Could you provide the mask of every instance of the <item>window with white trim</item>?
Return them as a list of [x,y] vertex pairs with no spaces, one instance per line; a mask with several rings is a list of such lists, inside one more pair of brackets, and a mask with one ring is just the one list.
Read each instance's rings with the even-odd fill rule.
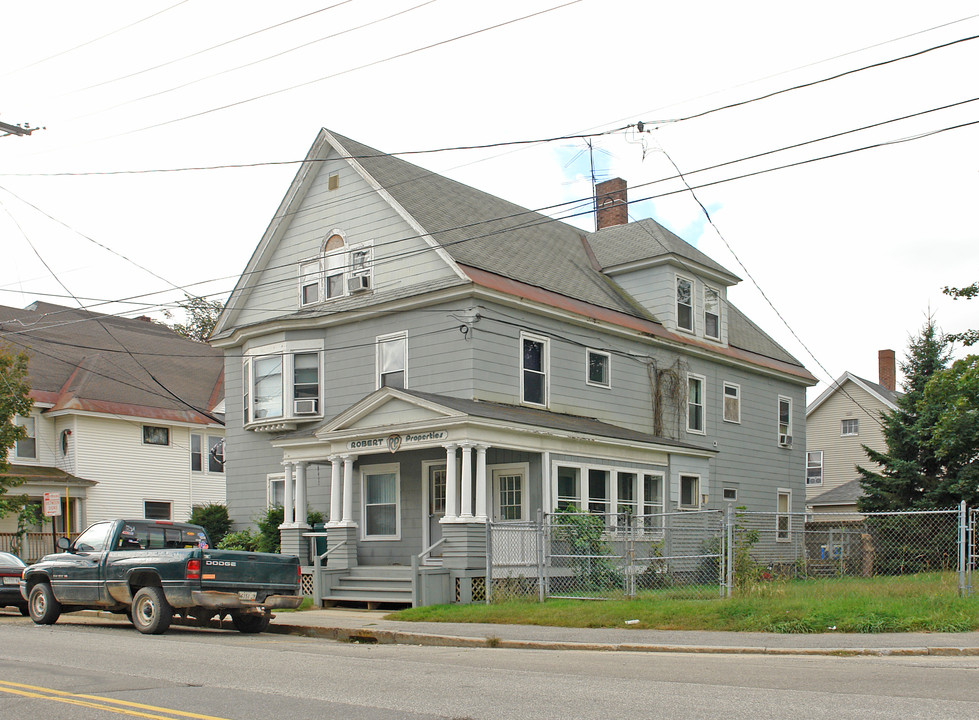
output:
[[823,452],[820,450],[814,450],[812,451],[807,451],[807,464],[806,485],[822,485],[823,459]]
[[680,475],[679,480],[679,486],[680,496],[678,500],[678,505],[680,509],[699,509],[701,500],[700,493],[700,477],[696,475]]
[[168,501],[144,500],[144,511],[143,518],[153,520],[172,520],[172,503]]
[[737,488],[727,487],[722,488],[722,496],[723,500],[729,502],[737,500]]
[[705,285],[704,288],[704,334],[706,337],[718,340],[720,339],[720,299],[719,292],[715,289]]
[[373,241],[349,244],[340,230],[333,230],[324,243],[320,257],[303,260],[299,264],[299,283],[300,305],[305,306],[342,297],[359,292],[369,290],[373,284]]
[[267,476],[267,507],[283,507],[285,499],[285,478],[283,472],[278,474],[271,474]]
[[14,424],[24,428],[26,436],[16,440],[15,449],[15,455],[17,458],[30,459],[37,459],[36,432],[36,418],[32,416],[15,416]]
[[787,542],[791,540],[791,490],[779,488],[777,492],[776,536],[776,540],[780,542]]
[[704,396],[705,388],[705,378],[702,376],[688,374],[687,417],[687,431],[692,433],[705,434]]
[[400,538],[400,485],[398,464],[369,466],[362,469],[362,484],[361,493],[362,501],[363,535],[364,539],[384,539],[395,540]]
[[224,437],[208,435],[207,439],[208,443],[208,458],[207,467],[209,473],[223,473],[225,459],[224,455],[225,441]]
[[590,349],[586,349],[586,384],[606,388],[610,388],[610,354],[602,351]]
[[854,436],[859,436],[859,419],[843,419],[841,422],[841,437]]
[[611,495],[610,492],[610,470],[592,468],[588,470],[588,502],[587,507],[589,513],[607,516],[610,512]]
[[581,490],[580,483],[581,469],[577,467],[557,466],[557,512],[565,512],[571,507],[579,510],[582,508],[581,501]]
[[376,359],[377,375],[377,388],[385,387],[406,388],[407,345],[406,334],[402,332],[393,335],[381,336],[377,338],[377,355]]
[[790,447],[792,444],[792,399],[784,396],[779,396],[778,401],[778,444],[783,447]]
[[676,297],[677,319],[677,328],[693,332],[694,326],[693,301],[693,281],[683,277],[677,276],[676,281]]
[[321,300],[322,272],[319,259],[300,263],[300,304],[304,306],[317,303]]
[[243,365],[243,412],[244,424],[274,420],[287,417],[303,419],[307,416],[322,416],[321,397],[321,354],[319,349],[292,353],[282,353],[259,355],[245,359]]
[[724,381],[723,386],[723,420],[727,422],[737,423],[741,423],[740,408],[740,385]]
[[521,402],[527,404],[546,406],[548,387],[547,377],[548,359],[548,339],[546,338],[522,333],[520,337],[520,380]]
[[143,444],[149,445],[170,446],[170,431],[169,427],[159,426],[142,425],[142,440]]

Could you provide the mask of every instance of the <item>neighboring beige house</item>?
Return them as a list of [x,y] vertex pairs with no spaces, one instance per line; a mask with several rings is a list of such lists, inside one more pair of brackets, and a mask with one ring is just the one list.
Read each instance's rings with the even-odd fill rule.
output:
[[895,354],[893,350],[880,350],[879,355],[879,382],[875,383],[846,372],[807,407],[807,467],[806,504],[812,513],[855,512],[857,500],[862,493],[856,466],[874,467],[863,449],[864,445],[876,450],[886,450],[880,414],[895,410],[900,393],[895,390]]
[[[127,319],[37,302],[24,309],[0,306],[0,341],[29,353],[29,375],[34,406],[29,416],[14,419],[27,428],[28,436],[9,451],[7,475],[26,478],[26,484],[14,491],[28,494],[33,502],[40,502],[45,492],[60,495],[63,515],[57,519],[58,531],[74,533],[97,520],[120,517],[186,520],[194,504],[225,501],[223,397],[223,352],[179,336],[165,326],[143,319]],[[0,551],[17,525],[15,518],[0,519]]]

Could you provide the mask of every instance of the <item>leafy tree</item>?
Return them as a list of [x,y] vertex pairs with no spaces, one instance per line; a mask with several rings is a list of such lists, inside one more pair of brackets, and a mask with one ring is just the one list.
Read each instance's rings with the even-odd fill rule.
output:
[[194,505],[189,522],[204,527],[216,547],[230,530],[232,525],[226,505],[218,503],[208,503],[201,505]]
[[[944,287],[942,292],[956,300],[960,298],[967,299],[972,299],[979,295],[979,280],[971,285],[961,288]],[[960,342],[966,347],[979,343],[979,330],[975,329],[970,329],[962,332],[948,335],[947,338],[950,342]]]
[[0,519],[13,512],[22,515],[27,504],[26,496],[9,496],[8,491],[19,486],[25,481],[21,478],[14,478],[4,475],[10,466],[7,460],[9,450],[15,445],[16,441],[27,437],[25,428],[14,424],[13,420],[15,415],[28,416],[33,404],[29,397],[28,356],[22,352],[17,353],[0,346],[0,474],[0,495]]
[[937,404],[924,402],[925,386],[935,373],[943,370],[949,365],[950,345],[936,325],[933,318],[929,317],[917,336],[910,340],[906,361],[900,365],[905,377],[904,388],[905,394],[898,399],[896,410],[884,413],[881,418],[887,450],[882,452],[863,446],[868,458],[882,467],[880,472],[858,466],[864,494],[858,501],[858,508],[865,512],[934,507],[941,495],[935,492],[941,481],[943,466],[932,445],[931,438],[941,410]]
[[[187,324],[177,323],[167,325],[178,334],[196,341],[205,342],[211,333],[223,308],[222,303],[201,297],[196,297],[185,294],[185,300],[177,303],[187,316]],[[173,319],[173,313],[168,310],[164,310],[164,314],[167,319]]]
[[938,416],[928,442],[929,446],[943,466],[941,480],[930,494],[930,499],[937,505],[948,505],[965,500],[970,504],[976,504],[979,499],[979,356],[971,355],[955,362],[950,368],[936,372],[924,388],[923,405],[928,408],[928,414]]

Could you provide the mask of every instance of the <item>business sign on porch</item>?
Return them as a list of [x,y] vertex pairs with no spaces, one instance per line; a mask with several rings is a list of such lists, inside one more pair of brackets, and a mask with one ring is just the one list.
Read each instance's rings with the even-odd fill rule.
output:
[[398,452],[402,447],[407,447],[448,440],[448,432],[443,430],[411,434],[393,434],[381,437],[355,439],[347,442],[347,449],[354,450],[387,449],[392,453]]
[[62,512],[60,493],[55,493],[45,492],[43,495],[43,514],[48,517],[57,516],[61,516]]

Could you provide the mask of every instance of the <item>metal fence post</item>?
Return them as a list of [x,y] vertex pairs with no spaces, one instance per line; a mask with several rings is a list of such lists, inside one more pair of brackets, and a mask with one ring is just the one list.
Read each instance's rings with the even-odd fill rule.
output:
[[492,587],[493,583],[492,574],[493,557],[492,534],[492,521],[489,519],[486,520],[486,576],[485,599],[486,604],[491,604],[492,598]]
[[726,535],[727,539],[726,546],[727,555],[726,570],[727,575],[726,580],[726,589],[727,597],[731,597],[733,593],[735,574],[734,560],[735,554],[735,535],[734,531],[735,519],[733,505],[729,503],[727,509]]
[[963,597],[966,595],[966,574],[967,552],[967,512],[966,501],[962,500],[960,504],[959,513],[958,552],[959,588],[959,595]]
[[545,599],[544,570],[544,515],[542,509],[538,509],[537,514],[537,535],[538,539],[537,546],[538,573],[537,574],[539,590],[539,602],[543,603]]

